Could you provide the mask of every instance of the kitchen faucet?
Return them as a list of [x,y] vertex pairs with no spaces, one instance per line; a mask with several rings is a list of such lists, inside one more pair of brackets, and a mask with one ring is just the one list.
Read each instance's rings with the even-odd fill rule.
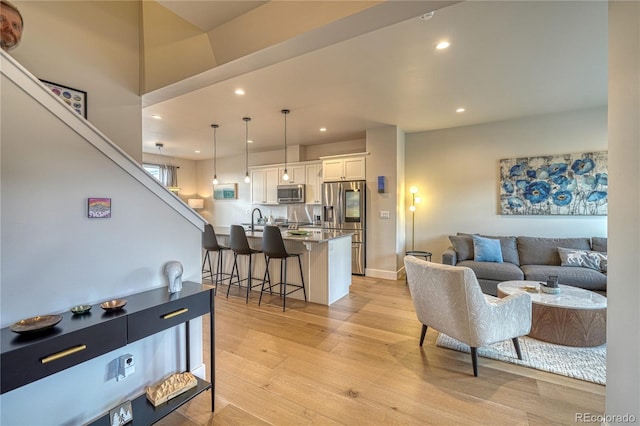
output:
[[254,221],[254,213],[257,211],[259,215],[259,219],[262,219],[263,217],[261,212],[259,208],[254,208],[251,213],[251,232],[254,232],[255,228]]

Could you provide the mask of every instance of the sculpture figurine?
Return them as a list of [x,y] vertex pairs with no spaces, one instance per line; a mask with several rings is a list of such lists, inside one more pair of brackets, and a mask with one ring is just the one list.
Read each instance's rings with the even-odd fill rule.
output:
[[168,282],[168,289],[169,293],[176,293],[181,291],[182,287],[182,280],[183,268],[182,264],[178,261],[171,261],[166,263],[164,271]]

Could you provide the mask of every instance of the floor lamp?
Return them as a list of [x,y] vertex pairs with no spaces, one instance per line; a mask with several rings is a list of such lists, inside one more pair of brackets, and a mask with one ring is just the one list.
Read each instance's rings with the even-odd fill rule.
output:
[[415,239],[415,216],[416,204],[420,202],[420,198],[415,196],[418,192],[418,188],[414,186],[410,187],[410,192],[412,196],[412,203],[409,209],[411,211],[412,217],[412,243],[411,250],[414,251],[415,249],[414,245]]

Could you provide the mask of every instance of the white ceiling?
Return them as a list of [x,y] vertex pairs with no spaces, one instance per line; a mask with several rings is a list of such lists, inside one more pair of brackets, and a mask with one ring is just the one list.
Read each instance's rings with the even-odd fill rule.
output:
[[[433,18],[426,21],[414,18],[271,64],[245,69],[237,64],[218,66],[224,75],[213,84],[191,91],[184,86],[185,94],[159,101],[158,92],[143,99],[143,152],[157,153],[156,142],[163,142],[163,154],[188,159],[212,159],[213,149],[211,123],[219,124],[217,154],[221,157],[240,154],[244,151],[245,129],[242,117],[252,117],[249,126],[250,151],[262,151],[282,147],[284,127],[281,108],[292,110],[287,119],[287,143],[304,145],[364,138],[366,129],[395,124],[408,133],[468,125],[534,115],[607,105],[607,2],[494,2],[474,1],[460,3],[438,10]],[[168,2],[160,3],[198,3],[196,24],[204,29],[217,24],[205,21],[205,6],[231,2]],[[437,52],[433,46],[442,39],[451,41],[450,49]],[[239,86],[247,92],[242,98],[233,93]],[[165,93],[180,93],[179,82]],[[233,2],[255,7],[257,2]],[[465,107],[466,113],[455,113],[457,107]],[[162,115],[162,120],[151,119],[152,114]],[[179,14],[188,18],[188,12],[183,8]],[[328,132],[320,133],[319,127],[326,127]]]

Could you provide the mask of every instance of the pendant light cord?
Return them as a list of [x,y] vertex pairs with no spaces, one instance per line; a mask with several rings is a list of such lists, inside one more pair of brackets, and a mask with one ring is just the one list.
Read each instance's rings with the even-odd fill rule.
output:
[[249,173],[248,175],[248,123],[251,119],[248,117],[244,117],[243,119],[245,122],[245,163],[246,175],[245,180],[248,184]]
[[285,153],[284,164],[285,174],[287,171],[287,116],[289,112],[289,110],[284,109],[286,110],[281,110],[284,115],[284,151]]
[[214,130],[214,135],[213,139],[214,143],[213,147],[214,153],[214,181],[217,177],[217,153],[216,149],[217,145],[217,141],[216,137],[217,129],[220,126],[216,124],[212,124],[211,126]]
[[284,169],[283,180],[288,181],[289,179],[287,167],[287,115],[288,115],[290,111],[288,109],[284,109],[280,111],[284,116]]

